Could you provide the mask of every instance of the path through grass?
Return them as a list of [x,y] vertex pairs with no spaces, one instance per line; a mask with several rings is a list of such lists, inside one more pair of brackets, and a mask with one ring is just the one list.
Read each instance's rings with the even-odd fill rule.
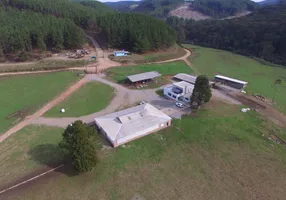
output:
[[[271,99],[274,97],[278,105],[277,106],[280,110],[286,113],[286,68],[275,67],[264,65],[253,59],[248,58],[240,55],[234,54],[230,52],[219,50],[201,47],[192,45],[185,45],[184,46],[193,49],[194,55],[190,59],[190,61],[199,72],[208,76],[212,78],[217,74],[228,76],[239,79],[247,81],[249,83],[246,89],[248,92],[261,94]],[[277,93],[273,84],[277,78],[283,80],[283,82],[280,86],[277,87]]]
[[[114,97],[115,93],[113,88],[105,84],[97,82],[89,82],[62,102],[47,112],[44,116],[49,117],[78,117],[90,114],[101,110],[108,106],[112,98]],[[61,113],[60,111],[63,107],[65,109],[65,113]]]
[[0,92],[1,96],[0,101],[1,108],[0,117],[0,134],[1,134],[10,127],[18,123],[21,119],[27,115],[31,114],[42,106],[46,103],[51,100],[62,92],[70,85],[79,79],[75,73],[69,72],[60,72],[56,73],[36,74],[31,75],[11,76],[4,77],[0,77]]

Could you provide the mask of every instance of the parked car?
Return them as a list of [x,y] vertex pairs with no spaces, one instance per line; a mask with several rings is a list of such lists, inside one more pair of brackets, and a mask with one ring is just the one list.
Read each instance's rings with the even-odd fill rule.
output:
[[141,100],[140,105],[146,104],[147,102],[146,101],[142,101]]
[[180,108],[183,108],[183,104],[179,102],[176,102],[176,106]]

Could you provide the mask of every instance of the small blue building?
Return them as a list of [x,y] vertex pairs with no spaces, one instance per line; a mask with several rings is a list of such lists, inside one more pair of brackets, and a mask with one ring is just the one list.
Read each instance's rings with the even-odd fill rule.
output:
[[130,55],[130,52],[126,51],[122,50],[124,51],[116,51],[112,54],[116,57],[120,57]]

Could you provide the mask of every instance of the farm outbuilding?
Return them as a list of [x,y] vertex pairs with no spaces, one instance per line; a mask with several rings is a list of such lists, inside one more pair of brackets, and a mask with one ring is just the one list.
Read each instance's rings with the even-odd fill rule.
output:
[[150,71],[152,72],[148,72],[132,75],[128,76],[127,79],[130,82],[134,84],[139,84],[141,83],[150,81],[157,77],[160,77],[161,75],[161,74],[155,71]]
[[247,86],[248,82],[243,81],[220,75],[216,75],[215,77],[215,81],[216,83],[220,83],[231,87],[237,89],[242,90]]
[[171,125],[171,118],[167,115],[150,104],[146,103],[141,105],[130,108],[117,112],[96,118],[95,119],[95,123],[97,127],[100,131],[111,143],[115,147],[126,143],[157,131],[167,127]]
[[180,73],[176,75],[172,78],[175,80],[180,81],[184,81],[194,85],[196,81],[196,78],[198,77],[194,76],[188,74],[182,73]]
[[124,51],[114,51],[113,55],[116,57],[120,57],[130,55],[130,52],[126,51],[122,50]]

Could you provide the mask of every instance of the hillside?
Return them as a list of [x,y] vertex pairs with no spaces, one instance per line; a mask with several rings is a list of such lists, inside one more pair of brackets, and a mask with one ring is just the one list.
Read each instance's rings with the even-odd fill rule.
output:
[[196,22],[192,20],[183,20],[173,17],[167,18],[167,23],[177,31],[179,42],[185,42],[214,48],[227,50],[245,55],[262,59],[281,65],[286,65],[286,9],[286,5],[281,4],[276,6],[266,7],[260,9],[247,16],[239,18],[227,20],[207,20]]
[[257,3],[261,6],[274,5],[279,3],[281,1],[279,0],[265,0]]
[[193,19],[198,20],[212,18],[223,18],[233,16],[239,16],[243,13],[250,12],[254,11],[259,5],[249,0],[196,0],[188,3],[183,0],[144,0],[139,2],[126,1],[120,2],[110,2],[104,3],[112,8],[121,12],[137,12],[153,16],[157,18],[163,19],[169,16],[173,16],[182,17],[188,19]]
[[143,1],[132,11],[146,14],[159,18],[164,18],[168,16],[170,11],[174,9],[180,5],[184,3],[184,0],[145,0]]
[[113,9],[120,12],[132,12],[140,3],[141,2],[133,1],[120,1],[118,2],[104,2],[104,4]]
[[234,16],[240,13],[247,11],[255,11],[258,6],[256,3],[250,0],[195,0],[190,6],[192,9],[200,12],[206,15],[210,16],[214,18],[223,18],[231,16]]
[[110,47],[121,48],[138,52],[167,48],[175,43],[176,39],[176,35],[174,31],[163,22],[154,18],[132,13],[117,13],[105,5],[99,2],[59,0],[55,1],[45,0],[12,0],[8,1],[0,1],[1,24],[0,29],[0,61],[4,62],[8,54],[17,54],[21,61],[26,60],[26,52],[36,51],[70,49],[80,47],[84,40],[84,34],[87,30],[90,33],[98,33],[93,36],[100,38]]

